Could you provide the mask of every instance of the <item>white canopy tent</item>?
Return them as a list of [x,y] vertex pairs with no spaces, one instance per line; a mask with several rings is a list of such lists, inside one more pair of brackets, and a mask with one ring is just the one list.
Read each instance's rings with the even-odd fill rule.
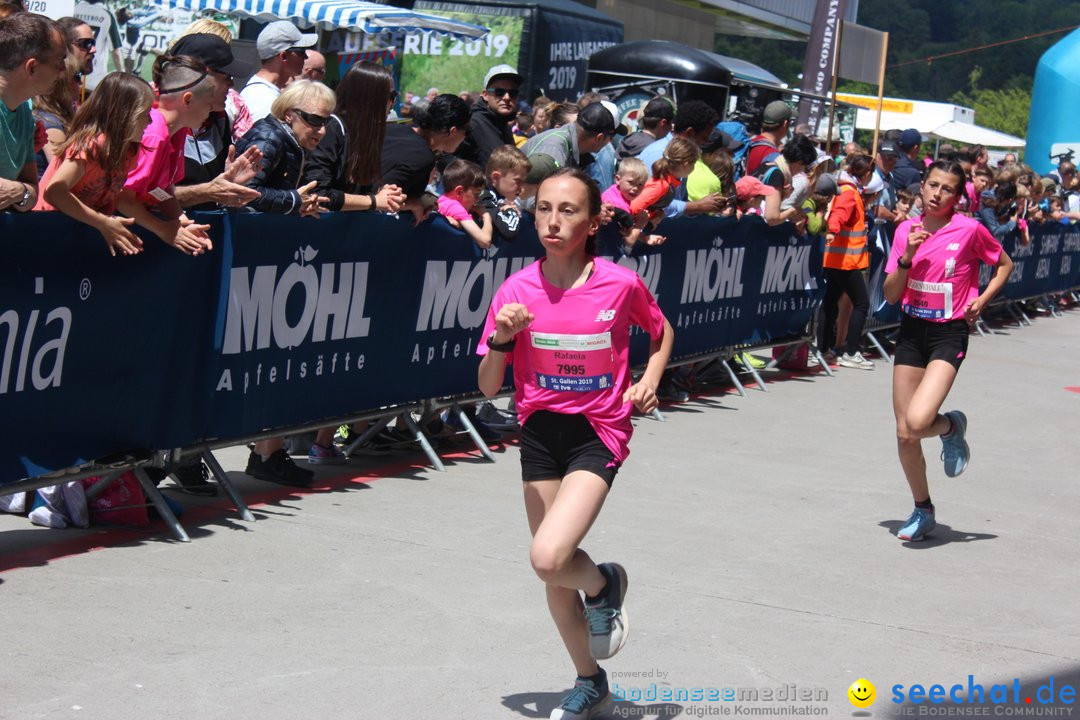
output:
[[[975,113],[972,109],[952,104],[894,98],[883,98],[880,128],[883,132],[889,130],[914,128],[924,135],[965,144],[978,144],[990,147],[1015,148],[1026,146],[1026,140],[984,127],[975,124]],[[877,119],[877,98],[872,96],[837,93],[837,99],[860,106],[856,119],[856,129],[873,130]]]
[[477,39],[488,35],[488,28],[443,17],[359,0],[151,0],[150,5],[165,9],[179,9],[197,13],[214,12],[267,22],[285,19],[293,20],[303,28],[316,27],[323,30],[347,29],[372,34],[388,31],[397,32],[427,31],[467,39]]
[[1024,147],[1026,143],[1025,139],[1014,136],[970,123],[950,121],[928,133],[932,136],[971,145],[981,145],[989,147],[1014,148]]

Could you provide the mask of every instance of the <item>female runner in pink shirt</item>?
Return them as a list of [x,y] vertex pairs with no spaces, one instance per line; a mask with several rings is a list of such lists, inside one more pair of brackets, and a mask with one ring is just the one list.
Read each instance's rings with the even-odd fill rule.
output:
[[[596,256],[594,235],[601,222],[601,194],[594,181],[577,169],[563,169],[541,182],[536,195],[536,227],[547,256],[506,279],[493,299],[478,352],[482,355],[478,376],[479,388],[490,397],[502,387],[507,362],[513,365],[516,405],[521,425],[521,461],[526,511],[533,538],[529,556],[535,572],[545,583],[549,609],[577,672],[575,687],[549,717],[564,720],[591,718],[607,706],[610,696],[606,674],[595,660],[611,657],[620,650],[627,637],[628,623],[623,601],[627,585],[626,571],[617,563],[596,564],[579,546],[599,513],[621,463],[627,458],[633,408],[650,413],[657,405],[655,391],[670,354],[674,333],[638,274]],[[652,339],[647,367],[639,382],[632,384],[629,365],[630,325],[642,326]]]
[[[915,502],[915,509],[897,535],[904,541],[921,541],[936,525],[921,445],[922,438],[940,436],[943,443],[942,457],[946,476],[956,477],[966,469],[971,453],[965,438],[967,418],[960,410],[939,414],[967,352],[969,328],[1009,277],[1013,263],[995,238],[977,221],[954,211],[964,190],[965,174],[959,163],[938,160],[930,166],[922,186],[923,216],[902,222],[896,229],[892,251],[886,265],[885,296],[891,304],[901,300],[902,318],[894,359],[893,403],[897,426],[899,458]],[[979,294],[979,262],[997,267],[985,291]]]

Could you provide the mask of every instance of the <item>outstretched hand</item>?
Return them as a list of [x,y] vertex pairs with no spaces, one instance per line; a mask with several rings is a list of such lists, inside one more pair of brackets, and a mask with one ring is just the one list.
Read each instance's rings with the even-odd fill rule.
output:
[[235,145],[230,145],[223,175],[224,179],[239,185],[244,185],[253,179],[261,169],[263,158],[261,150],[255,145],[250,146],[240,157],[236,157]]

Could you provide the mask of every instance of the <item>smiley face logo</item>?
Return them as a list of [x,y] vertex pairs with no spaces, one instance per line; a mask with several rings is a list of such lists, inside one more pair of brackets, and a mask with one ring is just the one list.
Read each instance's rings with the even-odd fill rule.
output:
[[873,684],[864,678],[860,678],[849,687],[848,692],[848,697],[853,706],[857,708],[866,708],[873,704],[876,698],[876,689]]

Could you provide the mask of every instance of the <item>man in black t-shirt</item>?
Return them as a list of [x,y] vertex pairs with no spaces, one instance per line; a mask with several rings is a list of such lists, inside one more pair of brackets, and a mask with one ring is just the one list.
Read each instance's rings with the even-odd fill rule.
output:
[[408,198],[416,198],[422,195],[430,182],[437,158],[424,139],[417,134],[411,123],[388,123],[386,127],[382,155],[382,183],[398,185]]

